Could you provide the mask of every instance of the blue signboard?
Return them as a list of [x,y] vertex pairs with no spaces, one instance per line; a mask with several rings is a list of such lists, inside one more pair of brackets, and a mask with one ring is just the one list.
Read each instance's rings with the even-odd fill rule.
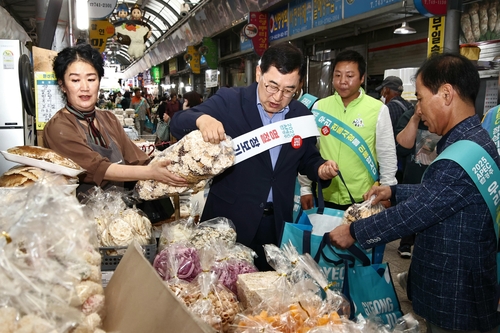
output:
[[389,5],[396,3],[401,2],[401,0],[344,0],[344,18],[348,18],[383,7]]
[[312,0],[292,0],[289,4],[289,23],[288,21],[290,35],[297,34],[303,32],[312,28]]
[[271,42],[288,36],[288,4],[276,10],[269,13],[269,42]]
[[[342,0],[313,0],[313,27],[316,27],[329,24],[338,21],[342,19]],[[356,0],[354,0],[348,0],[352,2]],[[359,1],[362,2],[363,0]]]

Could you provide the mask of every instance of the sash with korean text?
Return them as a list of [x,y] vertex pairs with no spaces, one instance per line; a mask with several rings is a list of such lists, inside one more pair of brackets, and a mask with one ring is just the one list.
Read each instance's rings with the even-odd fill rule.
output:
[[329,134],[339,140],[353,150],[363,163],[369,172],[374,181],[379,180],[378,168],[368,145],[362,137],[352,128],[338,119],[322,111],[313,108],[312,112],[315,117],[317,126],[319,127],[322,135],[327,135]]
[[298,149],[302,144],[302,139],[319,135],[315,120],[313,115],[309,115],[288,119],[267,125],[232,139],[235,153],[235,158],[234,165],[279,145],[285,144],[289,144]]
[[[459,164],[468,174],[474,182],[488,206],[493,219],[497,242],[500,222],[500,171],[492,157],[481,146],[474,142],[469,140],[461,140],[451,145],[442,152],[433,162],[434,164],[437,160],[444,159],[452,160]],[[497,277],[500,284],[500,254],[497,252]]]
[[482,127],[486,129],[497,147],[497,148],[500,153],[500,112],[499,112],[500,105],[489,110],[486,114],[482,122]]
[[299,98],[299,102],[300,102],[305,105],[308,109],[311,109],[316,101],[318,100],[318,98],[312,95],[308,94],[304,94]]

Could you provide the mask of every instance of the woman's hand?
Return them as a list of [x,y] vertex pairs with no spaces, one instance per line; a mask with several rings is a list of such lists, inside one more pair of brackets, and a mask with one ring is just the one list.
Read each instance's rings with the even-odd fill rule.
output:
[[163,120],[164,122],[168,122],[169,118],[170,119],[169,115],[165,112],[163,115]]
[[196,121],[196,125],[201,132],[204,140],[206,142],[214,143],[218,143],[225,140],[225,131],[223,126],[221,122],[214,118],[208,115],[201,115]]
[[163,162],[149,164],[150,170],[153,176],[154,180],[156,180],[167,184],[173,186],[181,187],[185,187],[189,185],[185,179],[167,170],[167,166],[172,162],[169,161],[161,161]]

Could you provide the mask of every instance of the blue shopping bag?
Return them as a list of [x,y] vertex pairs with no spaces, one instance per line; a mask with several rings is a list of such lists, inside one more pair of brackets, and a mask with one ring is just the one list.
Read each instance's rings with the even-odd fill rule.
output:
[[[308,210],[300,210],[294,223],[287,222],[285,223],[281,241],[281,246],[289,242],[295,247],[299,254],[308,253],[312,256],[322,269],[329,282],[334,290],[341,291],[343,285],[345,272],[346,260],[350,266],[359,265],[368,265],[382,262],[385,244],[372,249],[363,249],[356,243],[348,249],[344,250],[334,248],[330,243],[329,232],[336,226],[340,225],[345,211],[325,207],[321,184],[318,182],[318,207]],[[328,224],[327,228],[321,230],[323,224]],[[316,229],[313,234],[313,224]]]
[[363,266],[346,266],[345,279],[342,292],[351,303],[351,318],[361,314],[365,318],[372,316],[376,316],[391,327],[395,327],[397,319],[403,315],[401,311],[399,300],[395,290],[388,263],[381,263]]
[[[312,256],[322,269],[329,282],[330,282],[333,290],[341,291],[343,286],[346,264],[346,260],[350,266],[359,265],[369,265],[376,262],[381,263],[383,256],[384,246],[366,250],[361,248],[356,244],[346,250],[336,249],[331,245],[328,232],[321,236],[312,234],[312,225],[308,224],[290,223],[285,223],[284,231],[281,242],[281,246],[289,242],[295,247],[299,254],[308,253]],[[365,254],[363,258],[359,253]],[[358,254],[354,256],[353,252]]]

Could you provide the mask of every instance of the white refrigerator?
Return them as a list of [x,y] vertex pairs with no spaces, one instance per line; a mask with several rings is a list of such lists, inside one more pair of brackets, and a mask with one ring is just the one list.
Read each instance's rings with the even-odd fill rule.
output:
[[[4,151],[11,147],[22,145],[33,145],[35,141],[36,130],[35,129],[35,114],[34,101],[32,59],[30,51],[18,40],[8,40],[0,39],[0,151]],[[0,154],[0,175],[17,164],[6,160]]]

